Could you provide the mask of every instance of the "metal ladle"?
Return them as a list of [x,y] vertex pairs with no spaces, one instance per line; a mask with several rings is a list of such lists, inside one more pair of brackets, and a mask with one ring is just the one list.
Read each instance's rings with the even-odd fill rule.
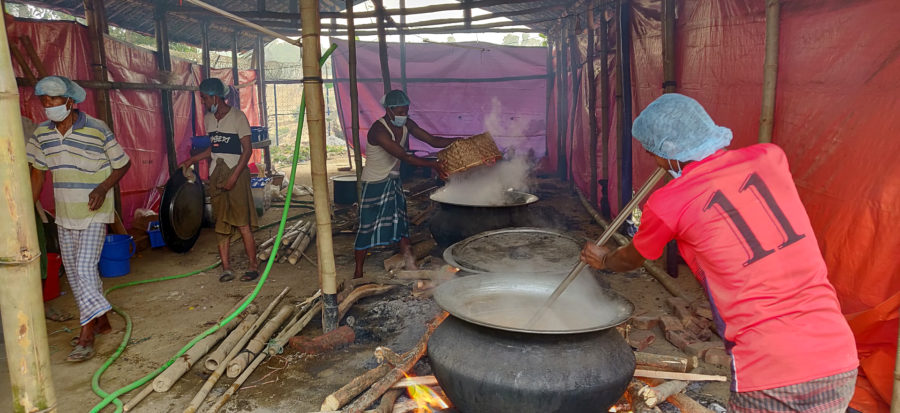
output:
[[[601,246],[605,244],[616,230],[620,227],[627,217],[634,209],[648,194],[661,178],[665,175],[666,171],[661,168],[657,168],[644,184],[628,203],[613,220],[600,237],[595,244]],[[580,273],[588,263],[580,260],[550,296],[544,304],[526,325],[526,329],[532,328]]]

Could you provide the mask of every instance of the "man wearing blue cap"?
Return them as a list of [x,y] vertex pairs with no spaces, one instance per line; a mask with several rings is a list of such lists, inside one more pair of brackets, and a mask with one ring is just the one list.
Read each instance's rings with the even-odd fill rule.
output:
[[103,295],[98,269],[100,254],[105,238],[107,224],[114,223],[114,201],[109,194],[131,166],[130,160],[105,123],[74,108],[75,104],[82,102],[86,95],[84,89],[66,77],[48,75],[35,85],[35,95],[39,96],[48,120],[38,125],[27,145],[27,155],[31,168],[31,179],[34,202],[41,193],[46,171],[51,170],[60,248],[64,267],[80,313],[81,333],[73,342],[74,348],[66,359],[77,363],[91,358],[94,354],[93,345],[95,333],[107,333],[111,328],[106,314],[112,307]]
[[252,230],[258,226],[250,185],[250,174],[247,165],[252,153],[250,125],[246,116],[240,109],[232,107],[226,103],[227,90],[223,82],[216,78],[210,78],[202,81],[199,87],[202,102],[208,110],[204,117],[204,124],[211,144],[208,149],[182,162],[180,167],[184,168],[204,159],[211,159],[209,181],[206,189],[210,197],[216,222],[215,227],[223,270],[219,277],[219,282],[226,282],[234,279],[229,258],[230,240],[233,234],[240,233],[249,260],[248,269],[241,278],[242,281],[254,281],[258,276],[258,263]]
[[407,269],[415,269],[415,259],[411,252],[406,207],[406,200],[401,187],[399,176],[400,163],[404,162],[414,166],[434,168],[440,172],[439,162],[413,156],[407,150],[409,146],[408,138],[410,134],[433,147],[442,148],[452,143],[453,139],[434,136],[423,129],[408,117],[410,101],[406,93],[401,90],[392,90],[382,98],[382,104],[386,110],[385,115],[374,122],[367,134],[366,163],[360,175],[363,186],[362,201],[359,207],[359,226],[355,243],[355,269],[354,278],[361,278],[363,274],[363,266],[369,247],[398,243],[401,251],[405,258]]
[[665,94],[650,104],[633,123],[633,137],[675,178],[649,196],[644,208],[641,225],[632,242],[613,251],[589,243],[581,257],[594,268],[625,272],[639,267],[645,259],[659,259],[667,242],[677,239],[679,251],[708,295],[716,326],[732,359],[732,392],[728,409],[729,413],[785,411],[818,412],[844,412],[853,394],[858,362],[854,338],[843,315],[807,214],[794,184],[785,153],[775,144],[759,144],[733,150],[725,150],[732,140],[732,130],[716,125],[698,102],[681,94]]

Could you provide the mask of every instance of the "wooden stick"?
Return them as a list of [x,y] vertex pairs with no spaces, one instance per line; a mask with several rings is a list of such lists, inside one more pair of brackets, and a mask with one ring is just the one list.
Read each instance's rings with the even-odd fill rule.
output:
[[251,328],[257,322],[258,315],[254,314],[250,314],[239,324],[213,352],[208,355],[204,363],[205,368],[211,371],[215,371],[223,360],[230,354],[231,350]]
[[432,270],[427,269],[409,270],[400,270],[393,272],[394,277],[399,279],[414,280],[433,280],[444,281],[454,277],[458,271],[457,269],[449,265],[445,265],[441,268]]
[[679,372],[689,372],[698,366],[700,360],[695,356],[687,357],[671,356],[640,352],[634,352],[637,367],[649,370],[653,370]]
[[229,331],[235,328],[243,318],[236,317],[227,324],[198,342],[154,379],[152,387],[158,392],[167,392],[174,384],[180,378],[202,357],[219,341],[226,337]]
[[727,376],[690,373],[688,373],[657,371],[636,369],[634,375],[635,377],[650,378],[655,378],[669,380],[696,381],[715,381],[724,382],[728,380]]
[[[420,259],[426,256],[437,244],[431,237],[421,242],[412,245],[411,251],[416,260]],[[389,272],[399,269],[405,268],[405,259],[402,254],[399,253],[383,261],[385,270]]]
[[405,362],[401,367],[396,367],[389,372],[346,408],[347,413],[358,413],[364,410],[387,391],[394,383],[403,378],[404,374],[412,368],[424,354],[427,348],[427,342],[433,332],[449,314],[447,312],[443,312],[429,323],[423,336],[415,347],[405,354]]
[[397,398],[402,394],[403,394],[403,390],[397,389],[391,389],[385,393],[382,397],[376,410],[379,413],[393,413],[395,403]]
[[701,405],[700,403],[683,393],[678,393],[669,397],[667,400],[678,408],[683,413],[713,413],[713,411]]
[[671,396],[684,390],[689,383],[685,381],[672,380],[656,386],[652,386],[646,385],[638,391],[638,395],[643,403],[648,407],[654,407]]
[[662,411],[656,407],[647,407],[642,401],[639,391],[645,386],[644,383],[636,379],[632,379],[627,388],[626,392],[631,403],[632,410],[636,413],[658,413]]
[[123,408],[124,411],[129,411],[135,407],[139,403],[150,394],[154,392],[153,383],[147,385],[135,396],[126,403]]
[[380,346],[375,349],[374,353],[377,361],[380,363],[387,363],[393,367],[397,367],[402,365],[404,361],[402,356],[399,355],[389,348],[384,346]]
[[274,333],[295,310],[292,306],[285,305],[279,309],[278,313],[269,320],[265,324],[256,335],[248,344],[244,352],[240,353],[228,363],[226,372],[228,377],[234,378],[238,377],[243,370],[251,361],[253,356],[260,352]]
[[374,384],[375,382],[384,377],[391,368],[388,364],[382,364],[375,368],[369,370],[363,374],[353,379],[347,384],[326,397],[320,409],[323,411],[336,411],[355,397]]
[[293,250],[292,250],[288,259],[291,265],[295,265],[299,259],[300,256],[307,248],[316,234],[316,228],[313,226],[300,242],[298,242],[296,246],[292,246]]
[[412,386],[425,386],[427,387],[438,386],[439,384],[437,380],[432,374],[428,376],[420,376],[404,378],[398,381],[391,386],[392,389],[405,389]]

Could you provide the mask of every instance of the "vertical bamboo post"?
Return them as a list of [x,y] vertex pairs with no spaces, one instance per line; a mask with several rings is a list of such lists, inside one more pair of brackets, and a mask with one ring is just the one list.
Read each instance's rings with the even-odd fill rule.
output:
[[321,71],[319,67],[320,52],[320,21],[318,0],[301,0],[300,8],[302,36],[302,54],[304,85],[304,91],[307,101],[307,123],[310,136],[310,152],[317,234],[318,269],[323,296],[322,326],[325,332],[335,329],[338,323],[337,286],[332,237],[330,206],[328,196],[325,146],[324,101],[322,86]]
[[257,61],[257,77],[258,95],[260,115],[260,126],[264,127],[268,127],[267,102],[265,78],[265,43],[264,38],[260,35],[258,35],[256,49],[254,54]]
[[[171,72],[171,62],[166,15],[166,7],[164,2],[157,2],[155,8],[155,33],[157,49],[157,67],[160,72],[167,74]],[[161,104],[163,111],[163,115],[169,171],[170,176],[177,168],[177,163],[174,136],[174,114],[173,107],[172,90],[161,90]]]
[[675,0],[662,0],[662,40],[663,46],[662,50],[663,64],[663,93],[672,93],[676,91],[675,66]]
[[572,73],[572,96],[571,105],[567,110],[569,118],[567,124],[569,125],[567,142],[568,144],[566,179],[568,179],[570,188],[574,188],[573,170],[575,147],[574,148],[575,139],[576,113],[581,110],[578,104],[582,89],[582,77],[584,69],[580,63],[580,53],[578,49],[576,29],[577,25],[573,23],[573,28],[569,33],[569,66]]
[[208,20],[203,20],[201,23],[201,28],[202,66],[202,71],[203,79],[206,79],[210,77],[210,57],[209,34],[209,29],[210,25]]
[[400,69],[401,87],[403,91],[408,93],[407,86],[407,74],[406,61],[407,57],[405,33],[406,27],[406,7],[405,0],[400,0],[399,5],[401,14],[400,17],[400,24],[401,30],[399,31],[400,51]]
[[568,83],[567,38],[567,29],[564,23],[560,26],[560,38],[557,53],[559,84],[557,91],[558,128],[557,155],[557,174],[562,180],[566,180],[566,173],[567,169],[566,162],[567,158],[565,137],[568,131],[567,116]]
[[[233,31],[232,42],[232,51],[231,55],[232,61],[232,68],[233,84],[235,88],[240,84],[239,79],[238,52],[238,43],[239,31]],[[240,90],[236,88],[235,99],[232,106],[240,109],[241,105]]]
[[601,180],[602,191],[599,203],[601,213],[605,218],[609,219],[611,214],[608,201],[609,159],[610,117],[609,101],[610,95],[608,53],[609,42],[608,35],[608,25],[605,10],[606,6],[604,1],[600,16],[599,32],[600,51],[600,107],[601,117],[600,121],[601,135],[601,165],[602,169]]
[[357,198],[361,205],[362,187],[361,174],[363,169],[361,151],[359,131],[358,90],[357,67],[356,46],[354,14],[353,8],[354,4],[354,0],[345,0],[345,5],[347,14],[348,56],[351,114],[351,129],[354,152],[354,161],[356,174]]
[[379,53],[384,93],[386,94],[392,89],[386,41],[385,18],[385,13],[382,0],[372,0],[375,6],[376,10],[377,29],[379,45]]
[[621,89],[621,96],[620,117],[621,123],[619,149],[620,154],[619,195],[618,204],[620,208],[625,206],[631,199],[633,189],[632,178],[632,138],[631,133],[632,119],[631,52],[630,24],[631,6],[629,0],[619,0],[618,6],[619,58],[619,69]]
[[[545,118],[549,129],[549,123],[551,107],[551,101],[553,96],[555,81],[555,70],[553,62],[553,54],[554,46],[550,30],[545,33],[547,36],[546,75],[546,97]],[[550,154],[549,140],[545,138],[545,153]],[[549,136],[549,130],[547,132]]]
[[595,69],[595,38],[594,1],[590,0],[586,2],[587,14],[587,40],[588,44],[587,53],[587,74],[589,81],[589,89],[588,100],[590,129],[589,150],[590,154],[589,163],[590,171],[589,194],[592,205],[596,206],[598,202],[598,163],[597,159],[598,139],[598,132],[596,110],[597,88]]
[[0,156],[0,182],[4,194],[0,206],[7,214],[6,222],[0,226],[0,292],[0,314],[2,321],[7,364],[9,373],[14,412],[58,411],[50,368],[49,351],[41,289],[40,252],[34,223],[35,219],[25,152],[25,144],[20,118],[20,106],[17,84],[14,78],[5,20],[0,29],[0,111],[6,120],[0,124],[0,147],[4,148],[4,156]]
[[[106,24],[103,0],[84,0],[84,11],[87,22],[87,34],[92,47],[92,57],[93,79],[99,81],[108,81],[107,74],[106,56],[104,44],[104,34],[108,32],[108,27]],[[96,107],[96,112],[98,116],[105,121],[110,128],[113,127],[111,111],[110,107],[109,90],[104,88],[95,93]]]
[[763,143],[772,141],[772,137],[775,103],[778,61],[780,5],[779,0],[766,0],[766,31],[765,54],[762,101],[762,108],[760,118],[760,126],[758,134],[758,142]]
[[[898,328],[897,354],[895,361],[894,380],[891,407],[891,413],[900,413],[900,328]],[[898,323],[900,323],[900,317],[898,317]]]

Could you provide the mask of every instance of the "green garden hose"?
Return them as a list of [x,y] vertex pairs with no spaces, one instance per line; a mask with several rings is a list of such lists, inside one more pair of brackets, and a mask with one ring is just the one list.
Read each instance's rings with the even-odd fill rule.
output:
[[[267,279],[282,239],[288,212],[290,206],[298,159],[302,127],[305,115],[305,95],[301,98],[300,113],[298,119],[298,126],[292,160],[292,165],[286,198],[281,219],[278,223],[278,230],[270,256],[265,268],[256,286],[248,298],[231,314],[193,339],[164,364],[154,371],[130,384],[111,393],[106,392],[100,388],[99,381],[102,374],[119,356],[124,350],[130,339],[132,324],[130,316],[119,308],[113,307],[114,311],[125,318],[126,324],[126,331],[121,344],[114,354],[93,374],[91,386],[94,392],[104,399],[90,410],[91,413],[98,412],[111,403],[115,404],[117,413],[123,411],[123,403],[117,398],[123,394],[135,389],[153,379],[167,368],[199,341],[228,323],[244,310],[256,297]],[[205,268],[184,274],[154,279],[138,281],[121,285],[108,289],[106,293],[129,286],[187,277],[212,269],[222,263],[220,261]],[[325,51],[319,61],[321,67],[337,47],[335,43]]]

